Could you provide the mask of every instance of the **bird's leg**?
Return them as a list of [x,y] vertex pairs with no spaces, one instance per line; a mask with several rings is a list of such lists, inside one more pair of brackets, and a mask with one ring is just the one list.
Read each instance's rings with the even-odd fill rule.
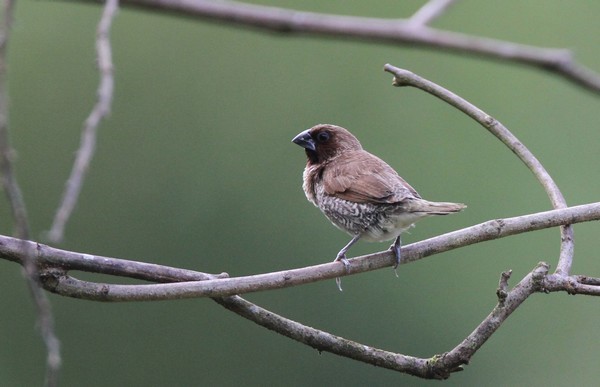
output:
[[352,245],[358,241],[360,237],[360,235],[355,235],[350,242],[339,251],[334,261],[334,262],[339,261],[341,261],[344,265],[346,269],[348,269],[349,263],[348,259],[346,257],[346,253]]
[[398,277],[397,268],[401,260],[401,247],[402,243],[401,240],[401,236],[399,235],[396,239],[394,243],[390,246],[390,250],[395,254],[396,259],[394,267],[394,271],[395,271],[397,277]]
[[[333,262],[339,261],[343,263],[346,270],[347,272],[349,267],[349,262],[347,258],[346,257],[346,253],[352,245],[360,239],[360,235],[355,235],[349,243],[340,250],[335,259]],[[338,278],[336,278],[336,283],[338,287],[339,290],[342,291],[341,284],[341,280],[338,276]]]

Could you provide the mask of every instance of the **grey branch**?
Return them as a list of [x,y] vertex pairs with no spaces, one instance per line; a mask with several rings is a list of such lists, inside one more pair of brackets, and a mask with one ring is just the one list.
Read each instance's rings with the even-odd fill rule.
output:
[[[554,73],[573,83],[596,93],[600,93],[600,75],[576,62],[570,50],[564,49],[544,48],[437,29],[406,19],[389,19],[333,15],[242,3],[233,1],[193,0],[122,0],[121,5],[126,6],[140,7],[156,11],[166,11],[180,15],[230,23],[278,33],[299,34],[372,41],[396,45],[417,46],[470,54],[522,64]],[[429,20],[436,15],[428,15]],[[432,3],[451,3],[441,1]]]
[[408,21],[416,27],[423,26],[429,24],[434,20],[442,15],[446,10],[449,7],[456,1],[454,0],[430,0],[424,5],[416,12],[412,15]]
[[[314,348],[420,377],[440,379],[449,377],[452,372],[459,371],[520,304],[532,293],[565,291],[571,294],[583,294],[600,296],[600,279],[586,276],[564,276],[557,274],[548,274],[548,264],[541,263],[512,289],[508,290],[509,273],[503,273],[499,286],[498,305],[467,338],[449,352],[424,359],[386,351],[361,344],[304,325],[273,313],[249,302],[238,296],[220,297],[220,295],[282,287],[282,281],[288,286],[328,279],[346,274],[341,264],[332,263],[282,272],[229,279],[226,274],[214,275],[152,264],[66,251],[33,242],[0,236],[0,258],[22,263],[24,258],[23,245],[35,250],[36,260],[42,269],[42,281],[50,290],[67,296],[106,301],[124,301],[124,298],[112,299],[115,289],[129,289],[130,300],[152,300],[161,286],[167,288],[165,299],[207,295],[228,309],[262,326]],[[403,264],[442,252],[472,244],[564,224],[600,220],[600,202],[511,218],[494,220],[406,246],[403,252]],[[98,284],[76,280],[66,274],[70,270],[80,270],[159,282],[184,282],[153,285],[122,285]],[[394,257],[387,251],[350,260],[350,275],[394,265]],[[266,287],[248,289],[248,281],[267,281],[270,275],[274,280]],[[205,283],[210,290],[200,292]],[[228,292],[219,291],[229,286]],[[196,292],[192,295],[190,289]]]
[[46,347],[46,366],[45,385],[51,387],[57,385],[61,362],[60,343],[55,333],[53,317],[50,304],[46,294],[38,283],[39,275],[33,252],[25,239],[29,238],[29,225],[26,207],[13,167],[14,152],[10,144],[8,124],[8,95],[6,86],[7,74],[7,50],[11,29],[14,6],[14,0],[5,0],[3,4],[3,18],[0,23],[0,170],[2,174],[2,185],[7,197],[15,223],[15,233],[21,240],[19,247],[22,255],[21,262],[24,269],[24,276],[33,299],[41,335]]
[[49,240],[56,243],[62,241],[66,224],[76,204],[88,169],[94,154],[98,127],[101,121],[109,114],[113,96],[114,82],[112,56],[110,42],[110,28],[118,7],[118,0],[106,0],[102,16],[97,29],[96,47],[100,80],[97,92],[97,102],[84,123],[80,143],[71,173],[67,181],[61,202],[56,213],[50,230],[47,235]]
[[[351,259],[348,273],[340,263],[328,263],[309,267],[243,277],[229,278],[226,273],[214,275],[138,262],[67,251],[32,242],[27,242],[35,251],[35,258],[42,271],[42,282],[48,290],[62,295],[99,301],[141,301],[204,297],[219,297],[288,287],[390,267],[394,264],[394,256],[388,250]],[[461,247],[518,234],[569,224],[600,220],[600,202],[509,218],[493,220],[408,245],[403,248],[403,264]],[[80,281],[66,274],[72,270],[83,271],[135,278],[160,283],[156,284],[121,285]],[[0,258],[23,263],[22,240],[0,235]],[[557,276],[551,278],[566,278],[582,285],[598,286],[585,277],[581,276]],[[556,281],[547,289],[557,292],[562,283]],[[175,281],[181,283],[164,283]]]
[[8,104],[7,81],[7,52],[10,35],[14,3],[13,0],[5,0],[3,4],[4,8],[2,24],[0,28],[0,168],[2,175],[2,186],[7,197],[15,223],[15,233],[19,238],[28,239],[29,235],[26,206],[18,183],[14,172],[13,163],[15,157],[15,153],[10,144],[8,124]]
[[[497,293],[499,303],[474,331],[450,352],[425,359],[402,355],[367,346],[297,323],[252,304],[234,294],[292,286],[376,269],[392,265],[395,259],[388,251],[352,259],[348,272],[337,263],[246,277],[230,278],[225,274],[214,275],[186,270],[60,250],[25,240],[28,236],[26,211],[12,171],[12,151],[8,142],[4,80],[4,61],[11,16],[5,19],[0,36],[0,155],[3,179],[21,239],[0,236],[0,257],[18,262],[24,266],[31,281],[48,349],[48,368],[57,371],[60,364],[59,344],[54,335],[51,314],[44,312],[38,296],[43,294],[37,285],[37,275],[46,289],[67,296],[106,301],[153,300],[208,296],[225,307],[262,326],[315,348],[379,366],[426,378],[443,379],[460,370],[518,306],[533,293],[563,291],[573,294],[600,295],[600,278],[570,274],[573,255],[573,234],[570,224],[600,219],[600,203],[566,208],[565,201],[553,180],[534,156],[499,122],[454,94],[409,72],[387,65],[385,70],[395,75],[395,85],[417,87],[434,95],[469,115],[495,135],[524,162],[540,182],[550,197],[554,210],[512,218],[494,220],[406,246],[403,250],[403,264],[474,243],[561,225],[561,251],[556,272],[548,274],[548,264],[541,262],[511,290],[507,289],[510,271],[502,273]],[[600,76],[573,61],[571,52],[563,49],[547,49],[434,29],[427,26],[452,4],[453,0],[431,0],[408,20],[397,20],[327,15],[225,1],[185,0],[125,0],[124,4],[168,11],[279,32],[348,38],[427,47],[474,54],[521,63],[556,73],[577,84],[600,93]],[[101,76],[97,102],[84,125],[80,148],[60,206],[49,234],[50,240],[62,240],[65,225],[77,201],[85,175],[94,153],[98,124],[109,113],[114,86],[109,38],[110,27],[118,5],[117,0],[107,0],[97,33],[97,50]],[[73,269],[137,278],[159,283],[143,285],[115,285],[80,281],[68,274]],[[57,373],[48,372],[47,385],[55,385]],[[6,0],[8,10],[12,9],[12,1]]]
[[[394,75],[394,86],[413,86],[430,93],[469,115],[497,137],[522,160],[544,187],[555,210],[512,218],[492,220],[466,229],[456,231],[407,246],[403,250],[403,263],[471,244],[550,227],[562,226],[561,251],[558,268],[552,276],[548,274],[548,264],[542,262],[509,292],[508,287],[510,272],[503,273],[498,288],[498,305],[466,339],[448,353],[427,359],[421,359],[385,351],[356,343],[284,318],[248,302],[233,294],[292,286],[366,271],[393,265],[395,259],[389,251],[352,259],[348,269],[334,263],[305,268],[245,277],[229,278],[224,274],[217,276],[203,273],[185,272],[179,277],[176,269],[84,254],[73,253],[35,244],[42,282],[48,290],[67,296],[103,301],[156,300],[208,296],[225,307],[260,325],[318,349],[425,378],[444,379],[460,369],[527,297],[536,292],[566,291],[571,294],[600,295],[600,278],[569,275],[573,255],[573,245],[571,224],[600,219],[600,203],[566,208],[561,192],[540,163],[518,139],[499,122],[463,99],[435,84],[405,70],[386,65],[384,69]],[[153,280],[154,270],[163,274],[155,282],[175,282],[143,285],[124,285],[104,284],[81,281],[67,274],[74,269],[100,272],[149,280]],[[32,242],[9,238],[0,242],[0,257],[24,263],[23,246],[33,249]]]
[[[440,86],[409,71],[386,64],[384,70],[394,75],[393,85],[398,87],[407,86],[415,87],[431,94],[466,114],[485,128],[508,147],[532,172],[543,187],[549,197],[554,208],[564,208],[568,206],[558,187],[544,167],[522,142],[497,120],[459,96]],[[569,275],[574,251],[574,235],[572,227],[565,224],[561,229],[561,250],[558,264],[556,270],[556,274]]]

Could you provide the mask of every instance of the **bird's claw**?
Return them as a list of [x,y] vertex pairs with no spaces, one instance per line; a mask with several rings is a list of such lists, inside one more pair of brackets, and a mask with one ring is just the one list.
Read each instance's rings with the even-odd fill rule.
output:
[[346,258],[345,254],[338,254],[338,255],[333,262],[338,262],[336,261],[342,262],[345,268],[347,272],[348,271],[350,264],[349,260]]
[[395,259],[395,263],[393,267],[394,270],[397,278],[398,276],[397,269],[401,261],[401,242],[398,236],[398,239],[390,246],[390,250],[394,253]]
[[[349,270],[350,263],[348,259],[346,258],[345,254],[339,254],[333,262],[341,262],[344,266],[346,272],[350,271]],[[343,291],[342,287],[341,286],[341,278],[337,277],[336,280],[336,284],[339,290]]]

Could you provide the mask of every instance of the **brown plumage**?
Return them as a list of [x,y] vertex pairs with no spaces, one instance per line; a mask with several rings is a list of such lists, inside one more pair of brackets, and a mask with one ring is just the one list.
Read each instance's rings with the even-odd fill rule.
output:
[[320,124],[298,134],[292,141],[305,149],[308,160],[303,176],[303,188],[308,200],[318,207],[335,226],[351,235],[352,239],[337,255],[335,261],[341,261],[347,266],[346,251],[359,239],[378,242],[396,239],[390,248],[396,256],[396,268],[400,261],[401,233],[412,226],[417,220],[432,215],[444,215],[460,211],[467,206],[456,203],[432,202],[423,199],[396,171],[381,159],[364,150],[358,140],[347,130],[338,126],[326,124]]

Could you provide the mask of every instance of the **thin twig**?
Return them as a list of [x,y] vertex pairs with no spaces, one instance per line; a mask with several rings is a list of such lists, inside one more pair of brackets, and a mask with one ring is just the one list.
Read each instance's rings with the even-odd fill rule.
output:
[[26,207],[13,167],[14,152],[10,144],[8,129],[8,96],[6,87],[7,61],[7,50],[10,34],[14,9],[14,0],[5,0],[3,18],[0,27],[0,167],[2,175],[2,186],[7,196],[15,223],[15,235],[22,240],[18,244],[18,250],[21,254],[25,280],[31,293],[36,312],[40,333],[46,347],[46,366],[45,385],[49,387],[57,386],[61,362],[60,343],[55,333],[53,316],[48,298],[38,282],[39,273],[34,258],[34,250],[27,242],[30,233]]
[[424,5],[408,19],[408,22],[414,25],[415,27],[428,25],[436,19],[443,15],[443,13],[457,0],[430,0]]
[[600,93],[600,75],[576,62],[570,50],[564,49],[543,48],[454,32],[416,25],[407,19],[387,19],[333,15],[242,3],[233,1],[193,0],[122,0],[121,5],[126,6],[140,7],[152,10],[172,12],[180,15],[230,23],[237,25],[248,26],[267,31],[290,34],[302,34],[372,41],[396,45],[418,46],[470,54],[522,64],[554,73],[575,84],[596,93]]
[[0,30],[0,167],[2,175],[2,186],[9,202],[15,224],[15,234],[18,238],[25,239],[29,239],[29,230],[25,203],[18,183],[14,171],[13,164],[15,153],[10,144],[8,129],[8,109],[7,80],[7,51],[10,34],[14,4],[14,0],[5,0],[4,4],[4,13],[2,23]]
[[[522,142],[497,120],[472,104],[444,88],[409,71],[386,64],[384,70],[394,75],[393,86],[409,86],[418,88],[433,95],[461,111],[476,121],[501,141],[530,169],[547,193],[554,208],[566,208],[567,204],[559,188],[544,167]],[[559,259],[556,270],[556,274],[568,275],[571,269],[574,247],[574,235],[572,227],[565,224],[561,229],[561,247]]]
[[118,0],[107,0],[97,29],[96,47],[100,80],[97,92],[97,101],[85,122],[82,132],[80,144],[70,176],[67,181],[63,196],[54,218],[53,223],[46,237],[52,242],[57,243],[63,240],[65,227],[68,220],[76,204],[88,169],[94,154],[96,144],[97,132],[100,122],[109,114],[113,96],[114,82],[112,56],[110,41],[110,29],[118,8]]

